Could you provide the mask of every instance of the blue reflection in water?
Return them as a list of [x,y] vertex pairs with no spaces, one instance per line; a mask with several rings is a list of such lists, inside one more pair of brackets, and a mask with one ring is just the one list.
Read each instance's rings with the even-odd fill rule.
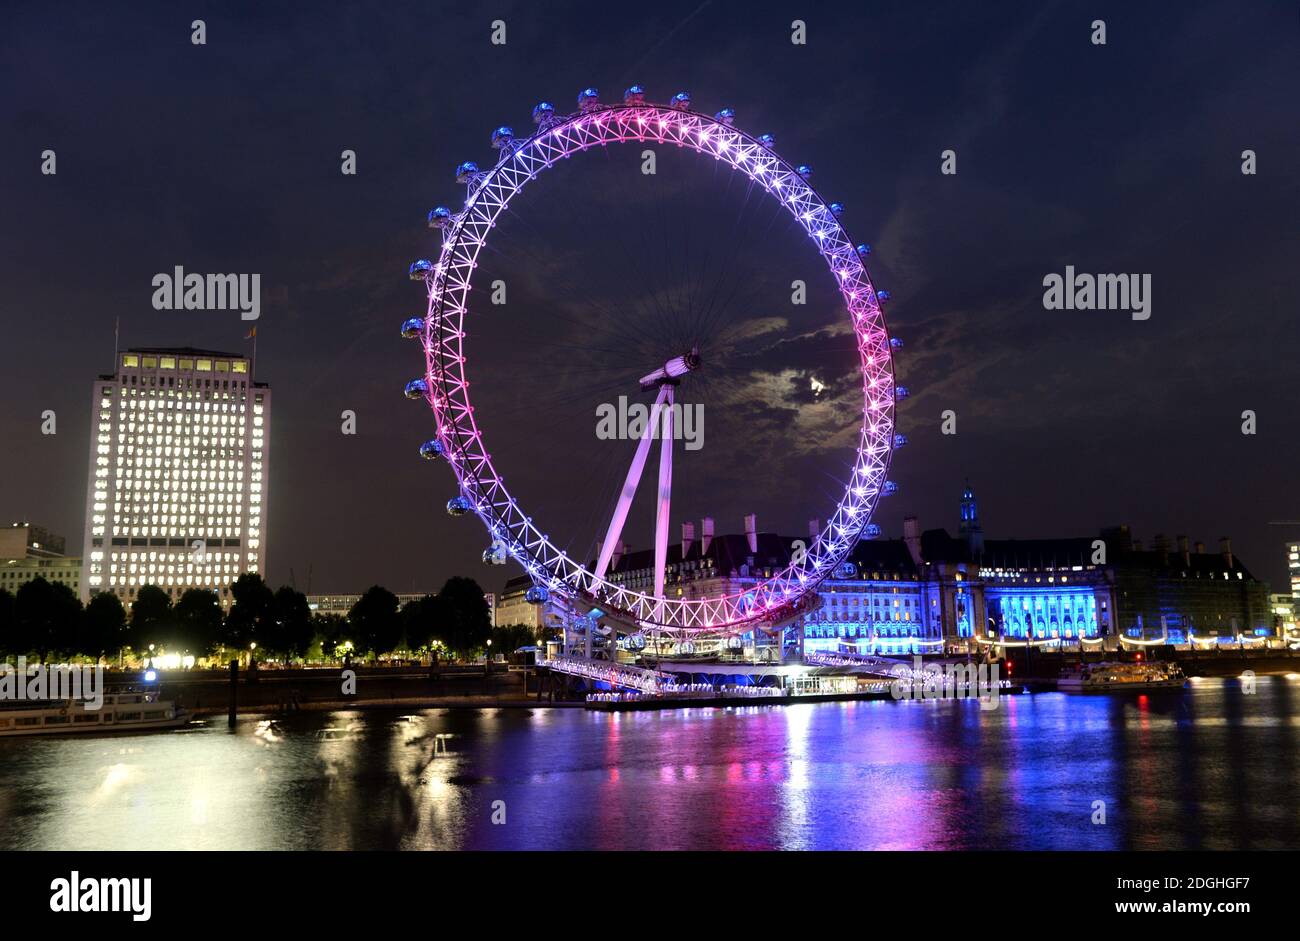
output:
[[[1300,844],[1300,683],[1263,677],[1255,695],[1243,695],[1237,683],[1203,679],[1184,691],[1087,696],[1055,694],[1003,697],[993,712],[972,703],[853,703],[684,710],[611,715],[575,709],[429,710],[413,714],[373,710],[243,719],[233,734],[216,718],[180,732],[87,738],[0,740],[0,848],[864,849],[1052,848],[1057,849],[1292,847]],[[1105,825],[1093,824],[1096,801],[1105,802]]]

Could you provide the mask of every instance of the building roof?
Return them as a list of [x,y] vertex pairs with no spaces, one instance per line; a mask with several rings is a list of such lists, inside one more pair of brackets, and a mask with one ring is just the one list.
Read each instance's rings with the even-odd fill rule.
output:
[[171,354],[189,356],[201,356],[219,358],[244,359],[249,358],[247,354],[227,352],[197,348],[188,346],[174,347],[137,347],[133,346],[119,352],[150,354]]
[[[727,534],[712,537],[707,554],[703,550],[703,540],[697,536],[683,558],[680,543],[669,544],[666,563],[672,565],[695,562],[708,558],[716,567],[718,576],[728,576],[741,571],[742,564],[754,568],[781,568],[789,564],[796,542],[802,542],[806,548],[812,541],[808,536],[785,536],[774,533],[756,533],[756,551],[751,551],[745,534]],[[854,547],[846,560],[856,563],[860,570],[884,570],[915,574],[916,568],[903,540],[862,540]],[[610,575],[622,575],[635,571],[652,569],[654,560],[653,548],[623,553],[617,565],[611,564]]]
[[982,551],[973,553],[967,539],[952,536],[944,529],[927,530],[921,534],[921,555],[927,563],[964,563],[1004,569],[1041,569],[1093,564],[1094,544],[1099,538],[1106,542],[1108,564],[1116,568],[1163,572],[1241,572],[1243,579],[1254,579],[1235,553],[1230,567],[1220,552],[1188,552],[1186,558],[1176,547],[1134,549],[1126,528],[1111,528],[1095,536],[1048,539],[984,539]]

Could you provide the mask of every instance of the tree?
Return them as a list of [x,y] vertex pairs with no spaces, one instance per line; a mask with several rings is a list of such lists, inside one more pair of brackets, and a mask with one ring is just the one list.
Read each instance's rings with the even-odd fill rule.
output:
[[130,645],[139,655],[147,652],[151,644],[158,645],[165,643],[171,626],[172,611],[170,598],[164,590],[154,585],[148,584],[140,587],[131,607],[129,639]]
[[82,611],[80,601],[68,586],[61,583],[52,583],[40,576],[19,587],[14,600],[15,646],[19,652],[34,651],[43,664],[51,652],[70,652],[75,646]]
[[305,595],[289,586],[281,586],[273,596],[269,635],[267,639],[267,647],[283,655],[287,660],[302,656],[310,646],[314,635],[311,611]]
[[512,624],[491,628],[492,650],[493,654],[499,653],[507,656],[520,647],[535,645],[536,641],[534,630],[522,624]]
[[462,656],[471,655],[485,646],[491,632],[491,621],[490,612],[482,589],[472,578],[457,576],[448,579],[438,595],[439,610],[439,624],[436,636],[446,647]]
[[399,616],[397,595],[377,585],[370,587],[352,607],[348,616],[354,640],[360,650],[370,650],[375,656],[391,651],[397,647],[402,638],[402,624]]
[[338,648],[351,640],[350,629],[345,618],[336,614],[313,614],[311,620],[311,624],[315,640],[320,643],[323,658],[329,660],[335,657]]
[[99,659],[128,645],[128,638],[125,609],[117,595],[111,592],[99,592],[90,598],[83,613],[77,647],[80,652]]
[[258,574],[246,573],[238,577],[230,588],[233,604],[225,619],[222,641],[226,646],[238,649],[248,648],[268,633],[274,598],[273,593]]
[[197,657],[206,655],[220,643],[223,630],[223,623],[219,597],[214,591],[196,588],[190,588],[183,593],[173,609],[174,628],[170,635],[169,645],[178,651],[192,654]]
[[414,599],[403,606],[400,611],[406,649],[414,652],[429,647],[434,640],[440,614],[440,605],[437,597],[433,595],[426,595],[420,598]]

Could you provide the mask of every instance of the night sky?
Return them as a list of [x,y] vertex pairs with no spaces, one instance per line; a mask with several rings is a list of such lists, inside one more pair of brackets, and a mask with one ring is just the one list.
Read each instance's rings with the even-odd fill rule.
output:
[[[544,98],[566,113],[587,84],[613,102],[635,81],[657,102],[689,89],[700,112],[735,107],[739,128],[775,134],[781,155],[812,166],[822,196],[845,203],[849,235],[872,245],[871,276],[893,295],[885,317],[905,345],[897,371],[913,395],[899,408],[899,429],[911,438],[890,473],[901,487],[875,518],[894,537],[905,514],[955,531],[959,490],[969,477],[990,538],[1080,536],[1126,521],[1140,538],[1185,533],[1214,547],[1223,534],[1253,572],[1284,591],[1283,540],[1299,536],[1297,358],[1300,353],[1300,12],[1295,3],[787,3],[436,4],[7,4],[0,39],[0,319],[0,517],[46,525],[81,551],[92,380],[112,368],[115,320],[124,346],[186,345],[251,353],[237,311],[154,311],[151,278],[160,271],[261,273],[257,378],[273,386],[268,578],[314,591],[435,590],[450,574],[472,574],[490,591],[518,569],[485,568],[483,526],[445,515],[453,477],[415,454],[433,424],[428,409],[401,397],[402,384],[423,372],[422,353],[396,329],[424,306],[407,264],[438,253],[425,213],[465,198],[452,173],[462,159],[491,165],[490,132],[501,123],[527,134],[532,106]],[[478,415],[499,468],[535,520],[578,556],[594,552],[633,445],[595,439],[595,405],[638,394],[634,378],[699,341],[706,366],[680,392],[706,409],[703,448],[676,452],[674,522],[713,514],[720,532],[739,531],[744,512],[757,512],[761,529],[803,533],[807,518],[828,516],[844,475],[855,419],[853,358],[824,265],[772,202],[703,158],[664,149],[654,178],[638,173],[640,146],[574,157],[514,203],[476,278],[507,282],[509,303],[496,309],[476,290],[467,350]],[[1042,278],[1069,265],[1080,271],[1151,274],[1151,319],[1136,323],[1126,311],[1044,310]],[[634,507],[627,540],[649,545],[649,494]],[[809,281],[808,305],[790,305],[790,280]],[[791,45],[791,20],[807,21],[807,46]],[[341,150],[357,151],[357,175],[340,173]],[[340,434],[342,410],[356,411],[358,435]],[[507,44],[491,45],[491,20],[507,22]],[[957,413],[957,435],[940,435],[940,413]],[[43,150],[57,151],[57,175],[40,174]],[[207,45],[191,44],[193,19],[206,20]],[[957,174],[939,173],[945,149],[957,151]],[[44,410],[57,412],[57,435],[40,434]],[[1257,152],[1258,174],[1240,172],[1244,149]],[[1107,44],[1091,43],[1093,19],[1106,20]],[[1257,412],[1258,434],[1241,434],[1245,409]]]

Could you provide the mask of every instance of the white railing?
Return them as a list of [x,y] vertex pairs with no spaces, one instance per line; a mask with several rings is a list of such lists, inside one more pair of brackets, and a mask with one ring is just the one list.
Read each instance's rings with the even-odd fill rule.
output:
[[673,678],[667,674],[633,666],[566,656],[544,661],[543,665],[553,670],[590,679],[606,682],[611,685],[644,693],[657,694],[665,687],[673,683]]
[[874,672],[891,675],[900,662],[870,655],[841,652],[835,653],[816,651],[806,651],[803,658],[805,663],[811,665],[841,667],[862,667]]
[[621,702],[660,701],[664,699],[767,699],[788,695],[788,691],[778,687],[756,686],[731,686],[715,687],[708,684],[667,684],[654,694],[637,691],[592,692],[587,697],[587,702]]

